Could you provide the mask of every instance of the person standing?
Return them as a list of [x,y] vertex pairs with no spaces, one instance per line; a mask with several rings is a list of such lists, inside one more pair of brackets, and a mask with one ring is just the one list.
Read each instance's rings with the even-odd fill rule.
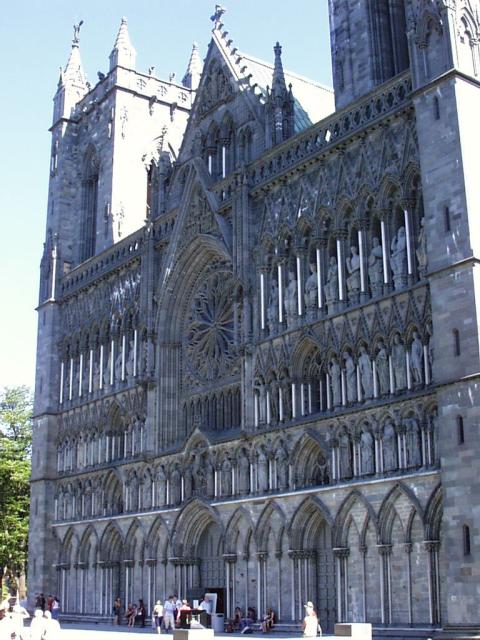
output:
[[48,609],[44,614],[44,632],[42,636],[42,640],[56,640],[59,638],[61,629],[60,625],[58,621],[53,619],[51,613]]
[[30,640],[41,640],[45,630],[45,620],[43,617],[43,613],[41,609],[37,608],[34,613],[30,626]]
[[121,600],[119,596],[117,596],[114,602],[113,607],[113,624],[115,625],[119,625],[120,623],[121,608],[122,606]]
[[156,604],[153,610],[153,614],[155,626],[157,633],[160,634],[161,632],[161,628],[163,620],[163,614],[164,608],[160,600],[157,600]]
[[305,610],[305,615],[302,626],[303,632],[303,637],[309,638],[316,637],[319,628],[319,624],[317,616],[312,602],[308,601],[304,606]]
[[52,612],[52,617],[55,621],[59,619],[60,609],[60,602],[56,595],[53,599],[51,614]]
[[15,604],[12,611],[11,616],[13,627],[14,625],[17,640],[26,640],[28,635],[28,631],[24,630],[24,620],[30,618],[30,616],[24,607],[19,604]]
[[166,602],[165,602],[163,610],[163,623],[165,631],[168,631],[170,628],[173,631],[175,628],[175,607],[174,598],[171,594]]
[[139,599],[139,602],[137,610],[137,614],[140,618],[141,626],[143,629],[145,627],[146,609],[143,599]]

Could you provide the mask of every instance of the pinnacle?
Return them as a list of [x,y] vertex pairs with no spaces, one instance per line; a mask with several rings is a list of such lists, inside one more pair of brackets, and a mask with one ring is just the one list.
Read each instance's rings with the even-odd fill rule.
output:
[[110,55],[110,71],[116,66],[122,66],[127,68],[134,69],[135,65],[136,52],[131,42],[129,35],[126,17],[122,17],[120,26],[116,38],[113,49]]
[[199,54],[198,45],[195,41],[192,46],[192,50],[186,72],[182,80],[182,84],[187,87],[195,90],[198,86],[199,83],[203,65]]

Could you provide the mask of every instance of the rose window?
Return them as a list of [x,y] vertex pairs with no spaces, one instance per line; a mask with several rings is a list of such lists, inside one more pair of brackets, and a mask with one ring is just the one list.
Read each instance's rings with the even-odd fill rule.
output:
[[234,346],[234,313],[232,301],[233,283],[231,276],[225,273],[217,273],[206,280],[196,294],[192,303],[187,323],[185,352],[186,356],[186,367],[195,378],[206,381],[216,379],[233,373],[236,357]]

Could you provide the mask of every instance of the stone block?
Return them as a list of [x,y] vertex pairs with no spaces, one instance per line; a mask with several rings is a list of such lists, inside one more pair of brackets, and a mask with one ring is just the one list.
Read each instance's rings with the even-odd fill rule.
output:
[[369,623],[336,623],[335,626],[335,636],[348,637],[358,640],[371,640],[372,636],[372,625]]
[[175,629],[173,632],[173,640],[213,640],[214,636],[214,630],[205,628],[203,629]]

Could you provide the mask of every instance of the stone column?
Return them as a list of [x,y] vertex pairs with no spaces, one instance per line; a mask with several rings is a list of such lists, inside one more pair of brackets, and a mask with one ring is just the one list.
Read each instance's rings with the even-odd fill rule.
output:
[[346,621],[348,597],[348,571],[347,564],[350,551],[347,547],[333,549],[336,565],[336,578],[337,600],[337,618],[340,623]]
[[415,204],[413,200],[405,198],[401,203],[404,215],[404,224],[406,237],[407,259],[407,282],[409,286],[414,282],[416,273],[415,246],[415,239],[413,221],[413,211]]
[[381,607],[381,620],[383,624],[391,624],[391,569],[390,565],[392,548],[391,545],[383,544],[377,545],[380,556],[380,585]]
[[440,585],[439,562],[439,557],[440,541],[436,540],[424,541],[424,543],[428,554],[429,588],[429,605],[430,624],[440,624]]
[[381,217],[380,219],[381,229],[381,239],[383,262],[383,272],[384,294],[388,293],[391,289],[392,283],[392,279],[390,267],[390,237],[387,222],[388,211],[384,210],[380,213]]
[[360,261],[360,302],[365,302],[368,298],[369,285],[368,278],[368,274],[367,235],[366,231],[368,222],[364,219],[361,219],[357,234],[358,232],[358,250]]

